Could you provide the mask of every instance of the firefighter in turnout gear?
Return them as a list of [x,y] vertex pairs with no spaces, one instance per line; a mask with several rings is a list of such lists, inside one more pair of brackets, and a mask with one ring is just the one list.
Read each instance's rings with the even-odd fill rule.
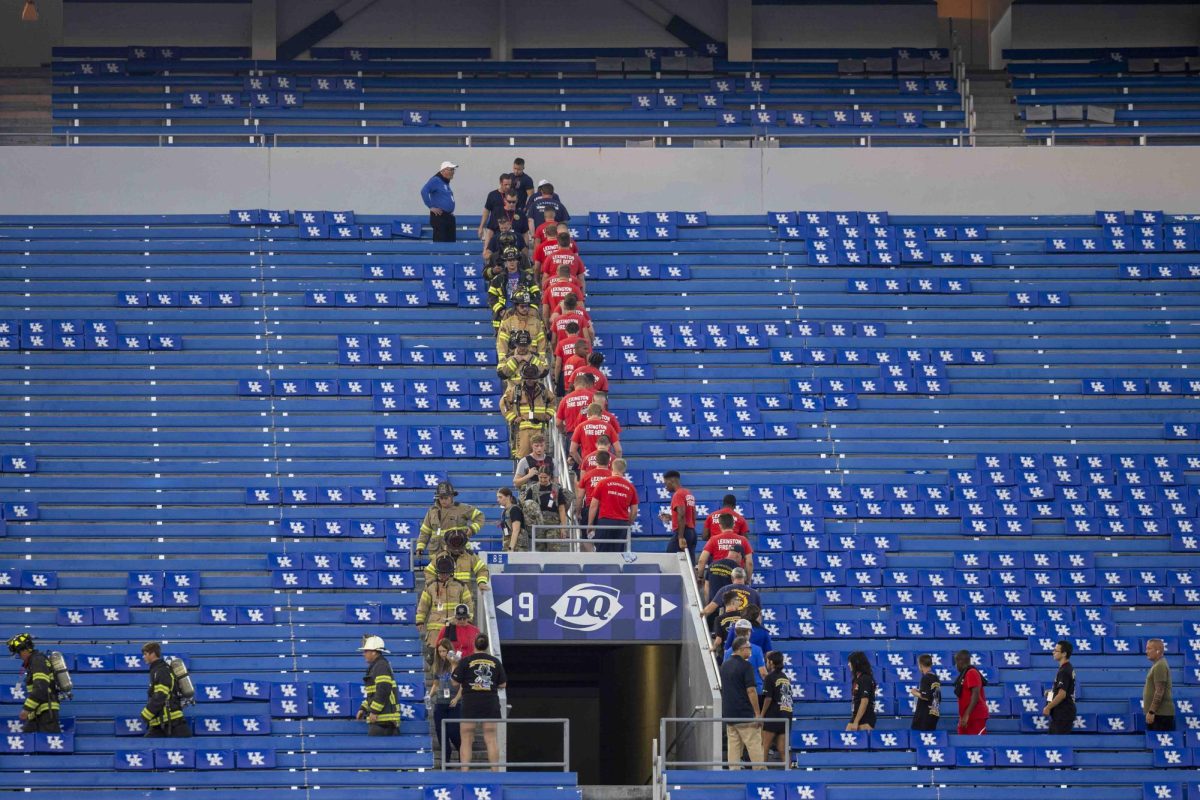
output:
[[514,308],[503,317],[497,332],[497,353],[498,361],[502,361],[508,357],[515,346],[513,338],[518,331],[524,331],[529,335],[532,349],[542,357],[546,357],[547,342],[541,318],[534,309],[538,306],[532,306],[530,295],[526,294],[513,297]]
[[542,377],[548,373],[548,363],[543,357],[532,349],[532,339],[529,333],[525,331],[518,331],[513,336],[511,341],[514,347],[508,358],[500,362],[497,368],[497,376],[506,381],[512,381],[520,379],[527,365],[532,365],[537,368],[537,377]]
[[504,251],[502,261],[503,268],[489,281],[488,295],[490,308],[493,314],[493,327],[498,329],[505,314],[514,309],[518,298],[524,299],[528,305],[539,301],[541,291],[536,278],[530,271],[522,269],[520,254],[516,247],[509,247]]
[[393,736],[398,734],[400,717],[397,699],[397,688],[391,665],[384,656],[388,651],[382,638],[373,634],[364,637],[359,650],[368,666],[364,678],[364,698],[355,718],[368,722],[368,736]]
[[25,676],[25,699],[19,718],[23,724],[23,731],[27,733],[61,733],[59,714],[60,707],[58,689],[46,655],[35,648],[34,640],[29,633],[20,633],[8,640],[9,653],[21,659]]
[[182,700],[176,684],[176,678],[169,664],[161,656],[161,645],[157,642],[149,642],[142,647],[142,655],[149,668],[149,677],[148,700],[141,713],[142,719],[147,723],[148,729],[145,735],[149,737],[162,737],[179,738],[190,737],[192,734],[182,710]]
[[[474,601],[467,582],[459,580],[456,574],[456,558],[449,553],[443,553],[432,562],[433,572],[432,578],[427,567],[425,585],[418,602],[415,619],[417,629],[423,635],[427,659],[432,653],[442,630],[454,619],[456,606],[465,604],[473,616],[474,610]],[[454,531],[453,535],[462,536],[462,531]]]
[[530,439],[536,433],[545,433],[550,422],[555,417],[557,405],[555,395],[541,384],[540,378],[543,373],[533,364],[526,364],[523,369],[521,382],[512,381],[500,399],[500,410],[510,426],[510,443],[513,458],[519,460],[529,454],[531,448]]
[[[467,587],[471,587],[473,582],[481,590],[487,591],[489,587],[490,573],[483,558],[467,549],[468,537],[466,528],[448,530],[445,534],[446,551],[443,555],[450,557],[450,573],[455,580]],[[430,563],[425,568],[424,574],[427,586],[438,578],[437,563]]]
[[446,532],[453,528],[461,528],[469,531],[469,536],[478,533],[484,522],[484,515],[480,510],[468,504],[456,502],[455,498],[458,493],[450,482],[444,481],[438,484],[435,494],[435,500],[421,524],[415,550],[417,557],[427,553],[432,558],[445,549],[444,537]]

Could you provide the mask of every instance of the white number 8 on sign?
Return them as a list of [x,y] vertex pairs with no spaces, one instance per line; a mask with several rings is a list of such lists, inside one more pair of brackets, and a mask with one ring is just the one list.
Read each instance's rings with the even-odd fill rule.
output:
[[639,614],[641,621],[648,622],[652,622],[656,618],[657,610],[657,599],[655,595],[648,592],[644,592],[639,595]]

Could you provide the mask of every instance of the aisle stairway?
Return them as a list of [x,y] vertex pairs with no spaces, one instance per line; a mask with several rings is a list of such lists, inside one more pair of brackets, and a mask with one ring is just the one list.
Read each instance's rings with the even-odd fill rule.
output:
[[51,106],[51,73],[50,69],[24,68],[0,68],[0,145],[40,145],[52,143],[51,130],[52,123]]

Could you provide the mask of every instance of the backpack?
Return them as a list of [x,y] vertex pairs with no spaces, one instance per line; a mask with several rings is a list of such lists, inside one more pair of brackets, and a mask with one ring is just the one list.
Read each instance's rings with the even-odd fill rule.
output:
[[531,542],[532,540],[534,526],[546,524],[536,490],[527,490],[523,495],[520,506],[525,518],[525,523],[524,528]]

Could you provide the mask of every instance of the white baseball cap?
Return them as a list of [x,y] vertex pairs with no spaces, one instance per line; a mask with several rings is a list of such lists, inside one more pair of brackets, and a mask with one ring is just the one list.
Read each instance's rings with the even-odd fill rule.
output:
[[381,637],[372,635],[365,638],[362,645],[358,650],[363,651],[373,650],[385,653],[389,652],[386,648],[385,642]]
[[458,165],[452,162],[448,161],[443,161],[440,166],[438,172],[446,169],[457,169]]
[[750,620],[745,619],[741,619],[736,622],[734,626],[735,630],[746,629],[752,629],[752,624]]
[[534,188],[540,188],[545,185],[550,183],[551,182],[545,179],[541,179],[536,183],[536,187]]

